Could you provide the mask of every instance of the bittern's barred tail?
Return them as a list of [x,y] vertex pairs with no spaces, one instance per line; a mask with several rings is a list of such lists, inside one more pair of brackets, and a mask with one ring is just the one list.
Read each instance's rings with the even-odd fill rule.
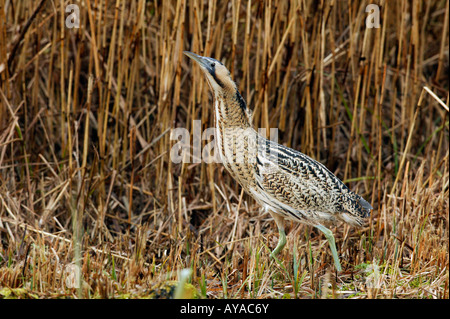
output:
[[367,201],[347,188],[339,179],[322,164],[302,153],[269,140],[259,134],[254,129],[251,124],[251,113],[230,76],[230,73],[222,63],[212,58],[202,57],[190,52],[184,53],[198,63],[207,78],[208,83],[214,94],[215,102],[214,110],[216,130],[216,148],[226,169],[240,184],[246,191],[272,215],[276,222],[280,233],[279,243],[273,252],[274,256],[281,250],[286,242],[284,230],[284,219],[290,219],[315,226],[324,233],[329,242],[337,270],[341,270],[333,235],[328,229],[324,227],[322,223],[331,223],[341,220],[351,225],[360,226],[373,208]]
[[364,223],[364,219],[370,216],[370,212],[373,208],[366,200],[359,195],[349,191],[349,195],[345,196],[343,200],[343,206],[346,212],[342,213],[344,221],[354,226],[362,226]]

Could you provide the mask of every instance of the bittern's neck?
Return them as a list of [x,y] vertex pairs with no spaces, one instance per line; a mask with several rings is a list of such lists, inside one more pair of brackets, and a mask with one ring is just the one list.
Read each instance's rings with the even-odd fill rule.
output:
[[247,108],[246,104],[244,100],[237,89],[232,90],[227,90],[215,91],[215,121],[217,126],[224,127],[238,127],[246,129],[252,127],[248,117]]

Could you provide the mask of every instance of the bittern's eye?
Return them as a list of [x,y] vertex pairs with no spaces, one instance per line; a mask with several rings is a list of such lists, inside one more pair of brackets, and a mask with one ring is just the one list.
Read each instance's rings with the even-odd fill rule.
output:
[[213,63],[211,63],[211,67],[214,68],[215,66],[215,64]]

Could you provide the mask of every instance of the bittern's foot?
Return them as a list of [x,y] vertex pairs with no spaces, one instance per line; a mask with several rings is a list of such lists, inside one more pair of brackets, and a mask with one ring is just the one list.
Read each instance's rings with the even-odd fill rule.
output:
[[271,257],[276,258],[276,256],[284,247],[286,243],[286,235],[284,229],[279,229],[279,238],[278,243],[275,249],[272,251],[271,256]]
[[337,271],[341,273],[342,269],[337,252],[337,250],[335,244],[335,239],[331,230],[321,225],[317,225],[316,227],[323,232],[329,243],[329,244],[332,254],[334,261],[335,266]]

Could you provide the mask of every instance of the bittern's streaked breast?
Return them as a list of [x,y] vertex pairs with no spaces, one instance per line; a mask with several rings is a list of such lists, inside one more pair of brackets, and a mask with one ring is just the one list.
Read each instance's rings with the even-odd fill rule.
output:
[[324,233],[329,242],[337,270],[341,270],[333,235],[323,224],[336,222],[340,220],[354,226],[361,226],[372,209],[371,205],[360,196],[350,190],[331,172],[324,165],[302,153],[269,140],[258,134],[251,124],[251,113],[239,92],[235,83],[230,77],[230,73],[222,63],[212,58],[204,57],[185,51],[186,55],[198,63],[206,77],[208,83],[214,94],[214,111],[216,131],[216,146],[222,162],[228,171],[250,195],[270,213],[277,223],[280,235],[278,244],[272,253],[274,257],[285,245],[284,219],[289,219],[315,226]]

